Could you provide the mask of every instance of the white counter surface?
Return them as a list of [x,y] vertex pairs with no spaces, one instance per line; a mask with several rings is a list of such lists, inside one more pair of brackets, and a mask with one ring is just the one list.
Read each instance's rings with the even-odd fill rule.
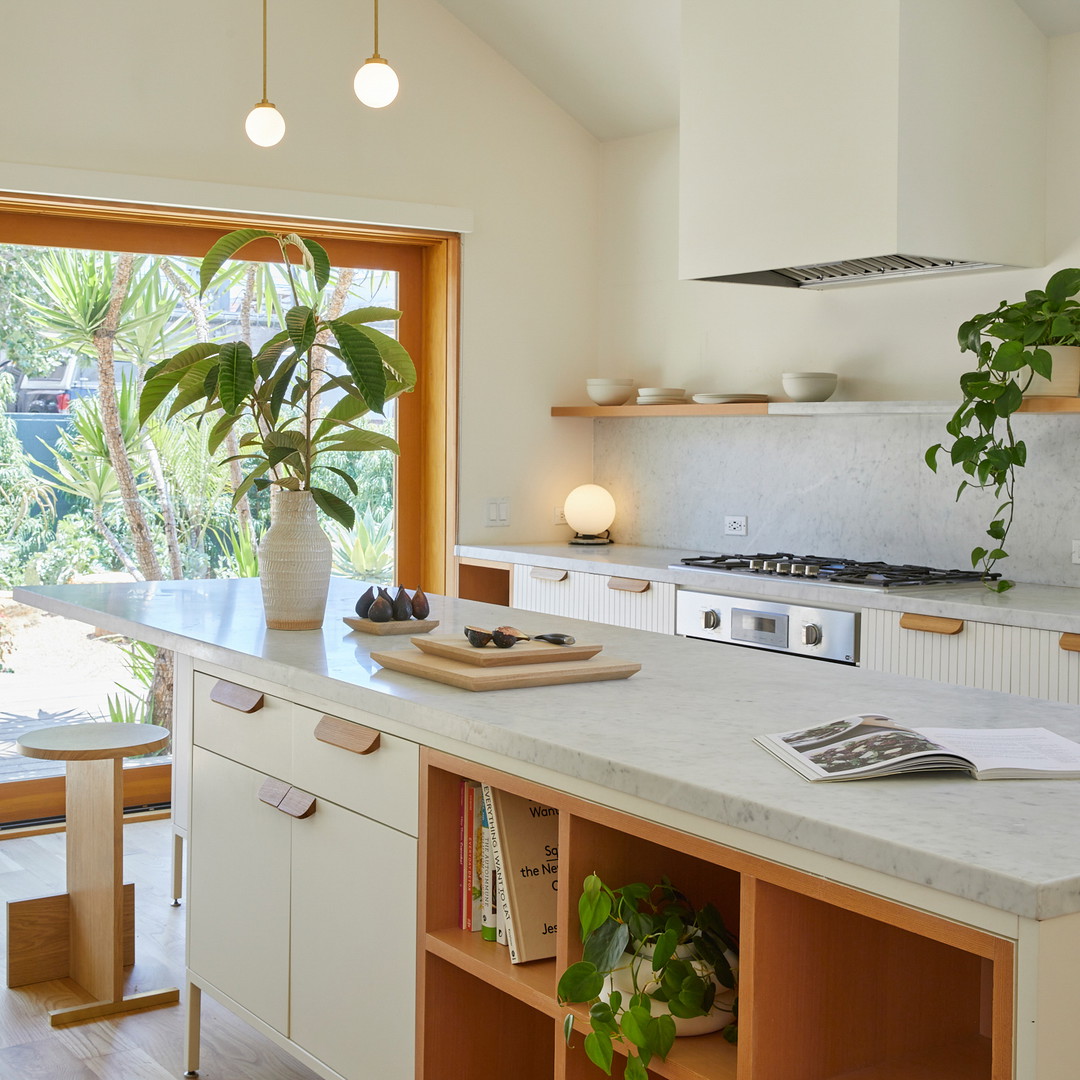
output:
[[746,597],[764,597],[845,609],[873,608],[1080,634],[1080,588],[1019,583],[1004,594],[995,594],[980,584],[913,587],[890,590],[818,584],[813,581],[762,575],[737,575],[690,568],[671,570],[668,564],[677,564],[681,558],[714,553],[616,544],[603,547],[576,547],[563,543],[549,543],[532,545],[490,546],[458,546],[458,556],[603,574],[647,578],[705,592]]
[[[510,623],[532,633],[560,630],[603,644],[608,655],[642,662],[642,671],[625,681],[473,693],[382,669],[369,658],[369,649],[412,648],[407,637],[373,637],[349,631],[342,623],[360,591],[356,583],[334,579],[325,627],[319,632],[266,631],[256,579],[33,587],[16,590],[17,600],[170,648],[205,661],[409,725],[421,743],[426,732],[477,747],[686,812],[1023,916],[1046,919],[1080,909],[1080,781],[975,781],[961,774],[909,776],[839,784],[810,784],[752,743],[754,735],[785,730],[865,710],[881,711],[902,722],[961,727],[1045,726],[1080,742],[1080,712],[1075,707],[885,675],[784,656],[433,596],[432,613],[445,630]],[[592,564],[625,570],[630,565],[593,557]]]

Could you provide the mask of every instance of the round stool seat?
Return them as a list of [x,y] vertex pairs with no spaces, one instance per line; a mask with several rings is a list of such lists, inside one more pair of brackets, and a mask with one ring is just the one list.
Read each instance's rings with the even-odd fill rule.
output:
[[16,748],[19,753],[29,757],[69,761],[113,759],[149,753],[165,746],[170,738],[170,730],[156,725],[107,722],[103,721],[56,725],[27,732],[16,740]]

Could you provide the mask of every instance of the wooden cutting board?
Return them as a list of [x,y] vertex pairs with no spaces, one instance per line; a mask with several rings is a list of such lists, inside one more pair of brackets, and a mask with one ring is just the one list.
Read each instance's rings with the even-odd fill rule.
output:
[[477,667],[498,667],[545,663],[565,662],[588,659],[601,651],[604,646],[597,644],[577,644],[566,646],[532,640],[521,642],[507,649],[499,649],[492,644],[479,648],[471,646],[464,637],[444,635],[432,637],[412,637],[412,644],[425,653],[446,657]]
[[580,682],[625,679],[640,670],[641,664],[609,659],[589,659],[557,663],[528,664],[486,668],[469,665],[453,659],[409,650],[371,652],[371,658],[386,668],[474,691],[485,691]]
[[344,617],[342,621],[354,630],[362,632],[381,636],[426,633],[439,625],[439,620],[421,620],[413,619],[397,621],[376,622],[366,618]]

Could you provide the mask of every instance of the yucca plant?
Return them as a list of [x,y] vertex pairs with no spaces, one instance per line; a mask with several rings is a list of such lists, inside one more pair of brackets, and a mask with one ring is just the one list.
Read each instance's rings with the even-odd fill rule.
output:
[[[365,429],[360,422],[368,412],[382,414],[387,401],[415,386],[416,371],[407,351],[394,339],[367,324],[401,318],[397,310],[379,307],[357,308],[332,319],[321,314],[323,292],[330,277],[330,259],[321,245],[310,239],[258,229],[239,229],[222,237],[201,262],[200,295],[210,287],[226,262],[253,241],[272,239],[279,246],[292,292],[293,305],[284,315],[284,326],[254,354],[245,341],[196,343],[147,371],[139,411],[143,423],[158,409],[167,408],[169,417],[194,406],[196,419],[213,423],[208,439],[211,451],[217,451],[232,430],[241,431],[238,456],[250,469],[234,494],[234,504],[253,486],[261,490],[273,485],[291,491],[310,491],[317,505],[330,517],[350,529],[356,517],[350,504],[319,483],[321,471],[337,474],[355,495],[356,481],[343,469],[320,462],[320,455],[334,451],[361,452],[385,449],[398,453],[397,443],[387,435]],[[333,375],[320,365],[320,349],[341,359],[347,374]],[[308,282],[299,281],[289,253],[296,253]],[[327,410],[322,409],[323,394],[341,395]]]

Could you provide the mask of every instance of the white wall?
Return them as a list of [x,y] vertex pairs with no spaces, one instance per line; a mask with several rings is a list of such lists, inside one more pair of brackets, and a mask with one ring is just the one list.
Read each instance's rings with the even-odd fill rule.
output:
[[[833,370],[842,376],[837,400],[959,400],[957,378],[970,365],[954,339],[960,321],[1043,284],[1054,270],[1080,261],[1080,34],[1051,41],[1047,268],[911,279],[820,292],[676,280],[677,132],[672,130],[603,145],[599,354],[605,374],[634,376],[641,385],[684,386],[688,391],[760,392],[782,397],[780,373],[790,370]],[[803,526],[803,545],[885,542],[891,559],[961,563],[981,537],[982,507],[952,504],[959,473],[934,478],[920,461],[926,445],[945,437],[943,417],[929,424],[902,418],[879,422],[771,419],[735,421],[663,421],[611,420],[597,425],[596,481],[610,486],[626,509],[613,527],[621,541],[726,550],[716,527],[723,514],[747,514],[752,528],[743,548],[782,547]],[[1065,418],[1024,418],[1032,454],[1018,484],[1018,525],[1011,571],[1023,579],[1080,585],[1080,570],[1069,562],[1070,540],[1080,536],[1080,501],[1076,496],[1080,416]],[[870,475],[856,466],[860,459],[874,463]]]
[[[398,0],[381,6],[380,50],[394,65],[403,83],[399,101],[384,111],[367,110],[352,95],[352,75],[371,50],[370,5],[330,0],[269,4],[270,58],[268,95],[288,121],[285,141],[272,150],[254,148],[243,135],[242,119],[261,94],[259,4],[106,0],[91,5],[64,0],[51,5],[7,4],[4,13],[5,58],[0,73],[0,187],[287,212],[440,227],[456,216],[438,206],[471,210],[474,229],[465,237],[461,391],[461,540],[511,542],[552,535],[551,508],[591,470],[591,434],[550,419],[549,407],[577,387],[595,353],[596,207],[599,153],[596,141],[433,0]],[[509,529],[482,528],[483,502],[491,496],[511,496],[514,522]]]

